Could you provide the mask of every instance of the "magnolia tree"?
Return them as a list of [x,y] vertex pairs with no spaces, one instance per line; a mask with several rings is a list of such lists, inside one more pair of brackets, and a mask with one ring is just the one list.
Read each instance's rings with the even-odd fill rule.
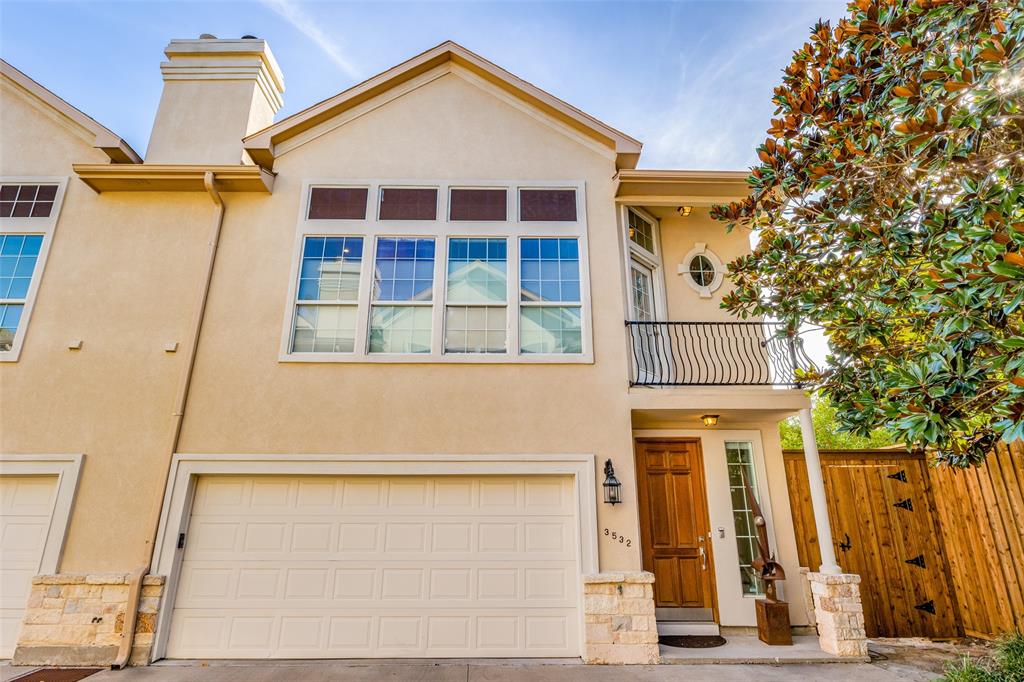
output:
[[1024,439],[1024,6],[1020,0],[857,0],[836,27],[819,21],[808,41],[794,56],[773,96],[777,111],[749,179],[751,197],[713,210],[719,220],[758,231],[755,250],[728,265],[735,288],[722,305],[742,316],[768,316],[788,322],[792,330],[811,323],[824,329],[832,350],[824,366],[806,374],[807,385],[824,393],[835,407],[842,428],[864,436],[883,426],[909,445],[933,448],[942,463],[961,467],[980,463],[998,440]]

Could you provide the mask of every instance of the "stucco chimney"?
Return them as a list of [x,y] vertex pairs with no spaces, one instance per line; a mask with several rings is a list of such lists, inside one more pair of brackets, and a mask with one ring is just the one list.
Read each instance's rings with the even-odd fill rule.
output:
[[260,39],[222,39],[205,37],[198,39],[172,40],[164,51],[169,60],[161,64],[164,86],[154,123],[145,160],[149,163],[182,164],[229,164],[252,163],[242,148],[242,138],[271,124],[275,114],[283,104],[284,83],[282,74],[267,43]]

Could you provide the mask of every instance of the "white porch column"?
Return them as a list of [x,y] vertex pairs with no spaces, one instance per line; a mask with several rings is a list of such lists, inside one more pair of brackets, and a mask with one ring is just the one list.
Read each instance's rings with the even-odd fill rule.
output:
[[805,459],[808,472],[809,487],[822,563],[818,572],[825,574],[841,574],[841,568],[837,563],[830,525],[823,475],[814,430],[810,408],[803,408],[799,413]]

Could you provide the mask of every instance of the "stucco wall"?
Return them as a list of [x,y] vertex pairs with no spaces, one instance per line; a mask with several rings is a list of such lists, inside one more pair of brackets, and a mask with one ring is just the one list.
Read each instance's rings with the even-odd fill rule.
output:
[[708,249],[714,252],[725,266],[735,258],[750,252],[749,231],[737,229],[730,233],[726,233],[725,224],[711,219],[707,208],[695,207],[689,216],[683,217],[667,211],[660,211],[661,244],[664,267],[668,316],[669,320],[694,320],[727,321],[736,319],[720,307],[722,296],[733,288],[731,283],[726,276],[720,288],[715,291],[710,298],[703,298],[683,280],[689,275],[678,273],[678,267],[697,242],[706,243]]
[[[626,403],[621,291],[616,273],[619,267],[612,184],[614,164],[610,153],[601,153],[454,75],[447,75],[279,157],[274,167],[278,175],[273,196],[229,196],[223,234],[180,451],[233,453],[593,453],[599,469],[606,457],[615,460],[625,484],[632,480],[629,412]],[[586,181],[594,331],[594,364],[416,364],[288,363],[278,359],[296,231],[302,180],[311,178],[349,180],[469,179],[503,181],[513,179]],[[600,547],[602,569],[638,569],[638,550],[609,543]],[[625,528],[636,529],[636,510],[599,505],[599,525],[612,518]]]
[[[154,499],[162,495],[174,390],[181,370],[183,355],[164,353],[165,343],[182,340],[193,311],[212,204],[206,195],[96,194],[73,175],[71,162],[107,162],[107,156],[92,147],[80,129],[11,86],[5,84],[0,117],[0,174],[7,176],[57,176],[70,178],[19,361],[0,363],[0,451],[8,454],[85,453],[85,459],[60,571],[124,571],[147,560]],[[83,340],[81,351],[67,350],[72,339]]]

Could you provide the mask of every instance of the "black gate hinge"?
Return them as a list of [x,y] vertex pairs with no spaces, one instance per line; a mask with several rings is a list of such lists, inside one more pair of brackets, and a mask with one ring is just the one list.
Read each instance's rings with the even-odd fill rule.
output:
[[913,506],[912,502],[910,498],[907,498],[893,504],[893,506],[899,508],[904,509],[909,511],[913,511]]
[[888,475],[887,478],[897,480],[905,483],[907,482],[907,478],[905,470],[901,470],[896,473]]
[[934,602],[933,600],[928,600],[928,601],[915,605],[915,609],[926,612],[933,615],[936,613]]

